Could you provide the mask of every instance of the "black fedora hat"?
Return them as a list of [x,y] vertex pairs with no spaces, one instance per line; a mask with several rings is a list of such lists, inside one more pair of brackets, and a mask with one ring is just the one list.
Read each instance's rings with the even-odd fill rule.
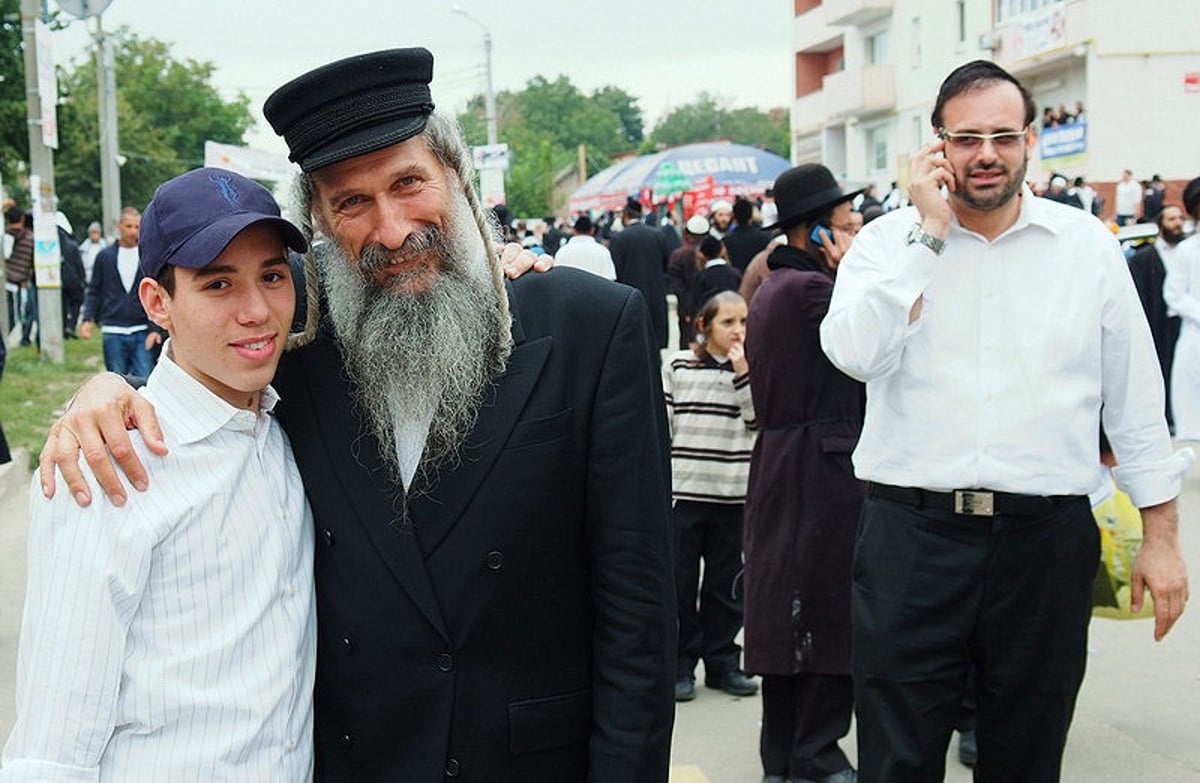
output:
[[264,114],[276,133],[284,137],[290,151],[289,158],[307,172],[399,143],[421,132],[434,107],[430,92],[433,67],[433,55],[424,48],[414,47],[381,51],[354,56],[331,63],[299,76],[276,90],[265,102]]
[[843,202],[851,200],[864,189],[843,192],[832,173],[825,166],[818,164],[802,164],[786,171],[778,177],[774,184],[774,197],[778,212],[777,222],[763,228],[783,230],[818,217]]

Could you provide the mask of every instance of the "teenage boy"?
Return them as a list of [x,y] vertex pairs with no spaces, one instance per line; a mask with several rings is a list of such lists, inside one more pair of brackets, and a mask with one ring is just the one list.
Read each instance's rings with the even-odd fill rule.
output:
[[197,169],[161,185],[142,220],[139,297],[149,317],[170,334],[162,357],[142,391],[159,413],[169,454],[156,457],[135,433],[133,444],[151,476],[151,486],[136,504],[119,507],[105,499],[81,509],[65,492],[50,500],[32,492],[28,586],[18,664],[17,722],[4,752],[0,781],[308,780],[312,773],[312,691],[315,661],[315,611],[312,574],[313,524],[290,444],[269,414],[278,398],[269,385],[286,343],[296,301],[286,250],[304,251],[307,243],[264,188],[240,176],[220,169]]

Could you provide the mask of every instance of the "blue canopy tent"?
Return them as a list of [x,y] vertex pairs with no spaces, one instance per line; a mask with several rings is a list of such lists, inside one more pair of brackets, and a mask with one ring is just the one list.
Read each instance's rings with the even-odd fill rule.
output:
[[682,194],[692,193],[705,203],[714,198],[740,195],[757,196],[773,183],[777,176],[792,166],[786,159],[765,150],[732,143],[713,142],[680,146],[649,155],[636,157],[611,166],[592,176],[569,199],[570,211],[619,210],[629,196],[649,202],[660,202]]

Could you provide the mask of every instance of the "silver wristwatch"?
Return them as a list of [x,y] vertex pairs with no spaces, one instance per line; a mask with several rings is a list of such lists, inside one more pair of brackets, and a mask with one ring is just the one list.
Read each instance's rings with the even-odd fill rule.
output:
[[941,255],[945,248],[945,240],[936,237],[924,231],[919,223],[913,226],[906,238],[906,244],[921,244],[929,248],[936,254]]

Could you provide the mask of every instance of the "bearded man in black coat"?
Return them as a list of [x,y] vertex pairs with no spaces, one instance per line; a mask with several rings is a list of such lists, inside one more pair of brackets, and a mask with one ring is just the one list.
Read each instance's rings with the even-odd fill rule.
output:
[[[315,255],[324,295],[300,347],[284,357],[274,384],[282,399],[276,410],[292,444],[317,527],[316,577],[318,641],[314,705],[316,781],[550,781],[662,783],[667,779],[674,703],[675,607],[669,544],[669,484],[665,410],[643,299],[637,291],[567,268],[506,282],[492,247],[494,232],[473,191],[469,152],[451,119],[434,112],[429,90],[433,58],[425,49],[398,49],[347,58],[302,75],[273,93],[264,112],[301,168],[297,213],[331,240]],[[83,424],[74,418],[58,432],[79,433]]]

